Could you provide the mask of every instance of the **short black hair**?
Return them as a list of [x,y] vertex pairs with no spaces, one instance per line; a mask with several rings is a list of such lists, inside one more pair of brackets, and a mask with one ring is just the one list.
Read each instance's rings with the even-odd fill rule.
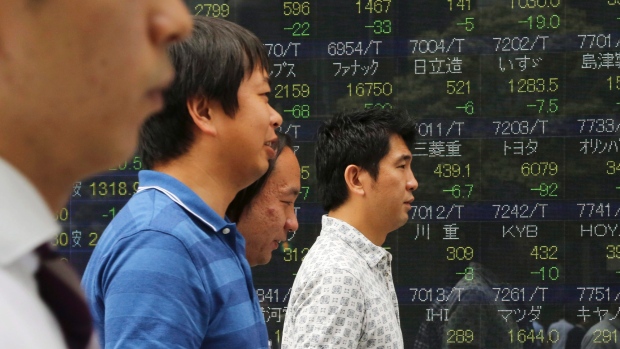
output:
[[416,126],[415,120],[403,111],[395,109],[372,108],[363,110],[342,112],[335,115],[319,127],[315,152],[316,171],[319,197],[323,207],[327,211],[335,209],[342,205],[348,197],[348,191],[344,177],[344,171],[348,165],[357,165],[369,172],[372,178],[376,180],[379,170],[379,162],[386,156],[390,149],[390,136],[395,135],[400,135],[410,150],[415,142]]
[[163,110],[147,119],[141,129],[138,149],[138,153],[142,158],[145,168],[152,169],[155,164],[166,162],[184,154],[188,151],[194,140],[194,124],[187,108],[186,102],[189,98],[200,96],[220,102],[225,113],[233,118],[239,107],[237,96],[238,90],[244,78],[248,77],[259,67],[269,72],[269,61],[264,46],[254,34],[237,24],[222,19],[203,16],[194,16],[192,35],[185,40],[171,45],[168,52],[176,73],[174,81],[164,95],[165,105]]
[[283,150],[287,147],[294,151],[293,146],[292,138],[287,134],[276,132],[278,139],[278,143],[276,157],[269,161],[269,166],[267,172],[256,181],[249,186],[238,192],[234,199],[228,207],[225,215],[233,222],[238,222],[240,217],[243,212],[252,202],[255,198],[262,190],[274,169],[277,159]]

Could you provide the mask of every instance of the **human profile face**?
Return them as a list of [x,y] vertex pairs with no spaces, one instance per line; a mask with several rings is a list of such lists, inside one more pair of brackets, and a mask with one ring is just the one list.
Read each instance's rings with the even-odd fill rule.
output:
[[246,240],[246,254],[249,264],[253,266],[267,264],[271,259],[273,250],[278,249],[279,242],[287,240],[287,231],[294,231],[298,229],[298,224],[294,208],[294,203],[300,191],[300,165],[291,148],[285,147],[277,158],[274,168],[262,189],[242,213],[236,225]]
[[240,189],[246,187],[256,180],[266,172],[269,166],[269,160],[275,158],[275,148],[279,141],[274,130],[282,124],[282,118],[278,112],[273,109],[269,103],[269,95],[271,91],[268,72],[261,68],[257,68],[241,82],[237,93],[238,109],[234,116],[230,117],[224,114],[221,106],[217,105],[218,113],[223,116],[217,118],[216,122],[220,123],[217,127],[226,157],[227,166],[230,171],[229,180],[233,181],[239,185]]
[[106,169],[129,157],[136,147],[139,128],[145,119],[163,107],[162,91],[169,85],[174,74],[166,49],[169,44],[190,35],[192,24],[191,17],[182,0],[90,0],[86,1],[64,0],[11,0],[0,5],[0,79],[5,85],[10,99],[10,109],[6,112],[31,124],[35,141],[43,149],[53,144],[57,156],[86,173]]
[[366,191],[368,195],[368,201],[373,207],[374,214],[367,218],[376,220],[373,225],[382,227],[388,232],[398,229],[408,221],[408,213],[411,208],[411,204],[414,199],[412,192],[418,188],[418,183],[414,176],[411,168],[412,158],[411,152],[402,138],[398,135],[391,135],[390,140],[389,152],[379,161],[379,169],[377,177],[375,181],[371,183],[370,188]]

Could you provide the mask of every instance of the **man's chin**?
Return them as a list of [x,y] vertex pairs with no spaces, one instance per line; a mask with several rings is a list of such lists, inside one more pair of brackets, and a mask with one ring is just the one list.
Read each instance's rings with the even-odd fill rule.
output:
[[260,164],[261,165],[257,166],[257,172],[261,175],[258,177],[260,177],[266,173],[269,167],[269,161],[268,159],[264,159]]
[[397,225],[393,230],[395,230],[399,229],[405,225],[408,222],[409,218],[408,214],[404,215],[406,216],[400,218]]
[[265,265],[269,263],[271,259],[271,256],[267,257],[269,258],[265,258],[259,261],[256,265],[257,266]]
[[272,257],[272,253],[268,253],[270,254],[267,256],[266,255],[263,261],[263,264],[267,264],[271,261]]

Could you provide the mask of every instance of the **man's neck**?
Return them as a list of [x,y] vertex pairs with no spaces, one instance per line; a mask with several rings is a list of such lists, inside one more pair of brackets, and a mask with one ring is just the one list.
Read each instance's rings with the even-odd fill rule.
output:
[[344,221],[358,230],[375,245],[380,246],[385,242],[388,232],[384,232],[377,228],[372,223],[364,213],[365,212],[354,205],[350,203],[346,203],[336,209],[329,211],[328,216],[334,218]]
[[[237,188],[218,173],[204,166],[200,166],[198,162],[192,159],[188,156],[183,156],[164,164],[155,166],[154,170],[171,176],[183,183],[188,187],[222,218],[225,216],[226,210],[236,194],[241,188]],[[212,162],[203,158],[201,163],[218,163],[214,161]]]

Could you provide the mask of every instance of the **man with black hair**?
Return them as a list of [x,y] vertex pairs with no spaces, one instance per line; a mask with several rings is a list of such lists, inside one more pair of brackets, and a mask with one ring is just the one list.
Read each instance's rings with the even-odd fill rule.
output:
[[85,271],[82,283],[86,291],[102,343],[113,348],[268,348],[268,338],[264,320],[253,285],[243,237],[225,216],[225,211],[237,193],[263,175],[276,154],[277,137],[275,131],[283,119],[269,104],[268,59],[262,43],[250,32],[234,23],[215,18],[194,17],[193,35],[189,39],[172,46],[170,52],[177,76],[165,98],[166,105],[163,111],[148,119],[141,129],[139,152],[148,169],[139,173],[140,188],[116,216],[102,235]]
[[419,187],[411,169],[412,157],[411,148],[414,142],[415,122],[407,114],[394,110],[371,109],[338,114],[319,128],[316,149],[316,171],[320,198],[327,215],[323,216],[321,234],[304,259],[295,279],[288,305],[284,327],[282,348],[404,348],[397,301],[391,271],[391,254],[381,247],[389,233],[403,226],[408,221],[408,212],[414,199],[412,192]]
[[134,152],[140,126],[148,116],[163,107],[162,94],[171,82],[174,73],[166,52],[168,45],[189,35],[191,28],[191,16],[181,0],[152,0],[134,1],[112,0],[0,0],[0,194],[0,348],[38,349],[93,348],[96,342],[89,313],[76,273],[48,244],[62,230],[53,216],[63,208],[76,181],[109,168],[125,160]]
[[298,223],[295,212],[294,204],[300,192],[300,166],[293,149],[291,136],[278,132],[279,141],[276,158],[271,161],[268,171],[258,180],[238,193],[233,200],[227,210],[227,216],[231,221],[236,223],[238,229],[244,237],[246,242],[246,257],[251,267],[268,264],[271,259],[273,250],[277,249],[280,243],[287,240],[287,234],[298,229]]

